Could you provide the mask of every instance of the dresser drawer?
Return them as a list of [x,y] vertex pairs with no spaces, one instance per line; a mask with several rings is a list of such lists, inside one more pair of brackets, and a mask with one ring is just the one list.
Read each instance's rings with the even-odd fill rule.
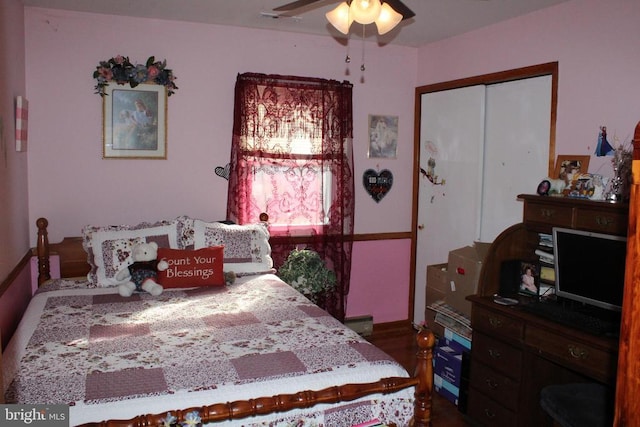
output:
[[521,374],[522,358],[522,350],[501,341],[496,340],[490,337],[474,331],[472,351],[472,360],[478,362],[484,363],[497,371],[514,379],[519,379]]
[[582,341],[574,339],[564,335],[554,333],[548,330],[536,327],[529,327],[526,332],[525,341],[526,345],[534,348],[537,352],[555,360],[559,363],[568,368],[575,370],[599,380],[603,382],[607,382],[614,378],[617,361],[617,354],[611,351],[607,351],[590,345]]
[[537,203],[529,202],[524,211],[524,220],[525,224],[529,225],[529,223],[541,223],[548,227],[549,223],[559,227],[571,227],[573,223],[573,208],[570,206],[561,206],[550,203]]
[[474,331],[483,331],[492,335],[498,336],[502,339],[511,341],[522,342],[524,334],[524,322],[519,319],[505,315],[496,311],[488,310],[478,305],[474,305],[472,313],[472,326]]
[[498,372],[483,364],[472,361],[471,365],[470,386],[476,389],[486,396],[508,408],[515,411],[517,407],[520,383]]
[[575,228],[604,233],[622,235],[626,235],[628,226],[628,215],[623,213],[592,209],[577,208]]
[[492,427],[499,426],[517,426],[517,420],[516,413],[506,408],[495,401],[485,396],[478,390],[471,388],[470,390],[468,404],[468,414],[474,421],[483,425]]

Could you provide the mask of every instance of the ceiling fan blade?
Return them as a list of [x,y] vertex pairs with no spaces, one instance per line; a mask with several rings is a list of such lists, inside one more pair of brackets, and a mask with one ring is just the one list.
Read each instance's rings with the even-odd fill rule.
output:
[[273,9],[275,11],[289,11],[304,7],[321,0],[298,0],[278,7]]
[[400,0],[384,0],[384,3],[388,3],[395,11],[399,13],[403,16],[403,20],[411,18],[415,16],[415,13],[410,9]]

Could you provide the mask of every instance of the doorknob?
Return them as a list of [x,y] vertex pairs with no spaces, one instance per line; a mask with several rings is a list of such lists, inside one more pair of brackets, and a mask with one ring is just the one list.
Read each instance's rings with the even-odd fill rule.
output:
[[424,228],[424,224],[419,224],[417,228],[419,229],[417,230],[423,230]]

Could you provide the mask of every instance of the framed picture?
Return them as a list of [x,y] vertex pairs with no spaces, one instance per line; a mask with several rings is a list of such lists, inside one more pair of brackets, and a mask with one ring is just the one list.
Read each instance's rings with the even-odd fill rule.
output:
[[396,158],[397,152],[398,126],[398,116],[369,115],[369,143],[368,158]]
[[587,173],[588,169],[590,156],[586,155],[558,155],[555,163],[554,178],[568,181],[570,176],[576,173]]
[[28,131],[28,100],[22,96],[16,96],[15,113],[15,134],[16,152],[23,152],[27,151]]
[[534,263],[528,262],[520,262],[519,277],[519,289],[518,293],[525,295],[534,296],[538,297],[539,291],[539,273],[538,266]]
[[160,159],[167,159],[167,91],[165,86],[153,84],[140,84],[133,88],[128,85],[109,84],[105,89],[105,95],[103,99],[103,158]]

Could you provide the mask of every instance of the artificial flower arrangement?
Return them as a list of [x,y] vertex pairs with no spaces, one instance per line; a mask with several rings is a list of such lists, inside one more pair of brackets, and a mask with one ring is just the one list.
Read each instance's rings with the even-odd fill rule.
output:
[[95,87],[96,93],[103,97],[105,96],[105,88],[109,83],[114,82],[120,85],[128,84],[133,88],[142,83],[149,83],[163,85],[167,87],[167,95],[170,96],[178,89],[174,82],[176,78],[171,69],[166,68],[166,60],[162,61],[156,61],[154,56],[149,57],[145,64],[132,64],[127,56],[118,55],[108,60],[100,62],[93,73],[93,78],[97,80]]
[[307,249],[293,249],[284,263],[278,270],[278,276],[283,280],[315,303],[318,303],[326,292],[333,289],[336,284],[336,276],[334,272],[327,268],[324,262],[317,252]]

